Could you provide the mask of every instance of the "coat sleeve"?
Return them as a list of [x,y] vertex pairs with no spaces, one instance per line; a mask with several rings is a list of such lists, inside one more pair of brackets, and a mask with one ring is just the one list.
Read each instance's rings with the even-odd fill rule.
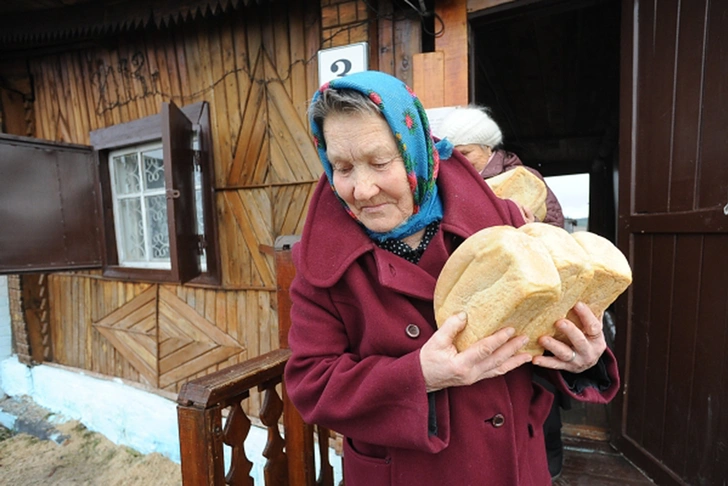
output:
[[550,370],[552,380],[561,391],[574,399],[585,402],[598,403],[609,403],[616,395],[620,386],[620,378],[616,359],[612,351],[607,348],[595,366],[578,374]]
[[288,338],[292,354],[285,368],[285,380],[287,393],[306,422],[322,425],[353,439],[380,446],[412,449],[435,453],[446,447],[450,433],[434,435],[428,433],[429,402],[419,360],[419,349],[399,357],[378,356],[358,357],[349,351],[349,339],[327,289],[315,287],[297,273],[290,289],[292,304],[291,316],[292,323]]

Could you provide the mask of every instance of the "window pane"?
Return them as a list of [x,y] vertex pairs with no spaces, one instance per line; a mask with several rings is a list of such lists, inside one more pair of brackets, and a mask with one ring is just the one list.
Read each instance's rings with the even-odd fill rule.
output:
[[144,167],[145,189],[163,189],[165,186],[163,153],[162,149],[158,149],[142,153],[142,157],[144,162]]
[[169,230],[167,224],[167,212],[166,199],[164,195],[146,197],[147,209],[147,222],[150,238],[150,246],[151,256],[150,260],[155,261],[168,261],[170,257],[169,250]]
[[[202,176],[200,164],[195,164],[194,176],[195,198],[195,207],[196,229],[198,235],[205,235],[205,225],[203,207]],[[200,263],[201,269],[204,273],[207,269],[206,260],[207,254],[206,249],[203,249],[200,255]]]
[[120,236],[120,258],[124,261],[142,261],[146,260],[145,254],[144,235],[144,231],[140,198],[119,200],[119,211],[118,220],[121,227]]
[[114,177],[117,195],[136,193],[140,192],[141,186],[139,176],[139,171],[137,154],[135,153],[113,157]]
[[198,188],[195,191],[195,213],[197,234],[204,235],[204,217],[202,199],[202,190]]

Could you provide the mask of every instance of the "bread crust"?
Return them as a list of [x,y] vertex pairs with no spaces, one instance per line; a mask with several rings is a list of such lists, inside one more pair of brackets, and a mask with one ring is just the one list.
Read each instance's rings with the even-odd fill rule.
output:
[[558,301],[561,296],[561,282],[555,266],[545,246],[536,239],[510,226],[496,226],[481,230],[465,240],[447,261],[437,281],[434,296],[435,318],[440,327],[448,317],[464,310],[468,316],[468,325],[453,341],[459,352],[501,328],[513,325],[518,332],[538,316],[542,309]]
[[572,309],[576,302],[583,301],[598,317],[628,287],[632,279],[630,267],[624,255],[608,240],[592,233],[582,232],[571,234],[552,225],[534,222],[517,229],[509,226],[496,226],[481,230],[464,241],[449,258],[437,280],[433,302],[438,328],[450,316],[465,310],[469,318],[464,330],[456,336],[454,343],[458,351],[462,351],[479,340],[506,326],[514,327],[517,334],[526,335],[530,338],[523,351],[535,356],[542,354],[544,350],[536,341],[543,335],[553,336],[568,343],[568,339],[556,331],[555,322],[565,317],[582,326]]
[[[629,264],[622,252],[607,239],[594,233],[583,231],[572,234],[573,239],[586,250],[590,259],[595,274],[578,300],[586,304],[597,317],[601,317],[608,307],[628,288],[632,281],[632,272]],[[570,310],[566,317],[583,329],[582,323],[574,311]],[[558,335],[556,337],[562,340],[562,336]]]

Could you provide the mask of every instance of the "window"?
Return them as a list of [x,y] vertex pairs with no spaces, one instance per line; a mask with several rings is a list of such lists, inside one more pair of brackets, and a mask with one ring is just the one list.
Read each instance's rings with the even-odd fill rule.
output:
[[[167,216],[163,150],[161,139],[158,143],[129,147],[109,153],[109,169],[114,209],[114,217],[119,265],[127,267],[171,269],[169,234]],[[199,163],[196,163],[194,173],[195,228],[198,235],[204,235],[204,217],[202,193],[202,173]],[[206,251],[203,245],[200,249],[200,266],[202,271],[206,271]],[[193,150],[197,151],[199,146],[199,138],[195,132],[193,143]]]
[[164,176],[164,164],[161,140],[158,144],[128,148],[109,153],[109,168],[110,172],[118,255],[120,266],[159,268],[171,268]]
[[104,222],[106,264],[103,274],[113,277],[138,280],[188,282],[207,284],[219,284],[219,269],[210,149],[209,112],[205,102],[178,109],[171,103],[164,103],[162,114],[92,132],[91,141],[98,153]]
[[221,282],[214,198],[209,110],[207,103],[201,102],[179,109],[172,103],[163,103],[160,114],[90,132],[92,147],[0,134],[0,216],[0,227],[14,229],[5,232],[0,240],[0,273],[38,272],[102,268],[105,276],[136,281],[173,282],[215,286]]

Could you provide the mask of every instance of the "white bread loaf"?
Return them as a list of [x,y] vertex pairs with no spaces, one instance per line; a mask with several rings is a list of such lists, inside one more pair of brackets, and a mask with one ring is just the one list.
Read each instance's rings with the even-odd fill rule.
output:
[[531,210],[538,221],[543,221],[546,216],[547,209],[546,206],[547,188],[545,183],[538,177],[526,168],[522,166],[517,167],[485,180],[485,181],[499,198],[506,199],[510,199]]
[[555,322],[565,316],[580,326],[580,322],[571,309],[577,301],[584,301],[598,317],[631,284],[631,270],[624,255],[608,240],[592,233],[582,232],[571,234],[559,228],[543,223],[530,223],[517,230],[508,226],[498,226],[484,229],[467,238],[447,261],[437,281],[434,298],[436,325],[441,326],[448,317],[462,311],[467,313],[468,321],[465,328],[453,341],[459,352],[481,339],[504,327],[513,326],[518,334],[528,335],[530,340],[523,350],[533,355],[543,354],[543,349],[536,341],[541,335],[549,335],[568,342],[565,337],[556,333]]
[[464,310],[468,314],[467,327],[454,339],[455,346],[460,351],[501,328],[512,324],[519,332],[522,327],[536,319],[543,309],[559,301],[561,294],[561,281],[552,259],[545,246],[536,239],[510,226],[496,226],[481,230],[465,240],[447,261],[437,281],[434,296],[434,304],[436,321],[439,327],[450,316]]

